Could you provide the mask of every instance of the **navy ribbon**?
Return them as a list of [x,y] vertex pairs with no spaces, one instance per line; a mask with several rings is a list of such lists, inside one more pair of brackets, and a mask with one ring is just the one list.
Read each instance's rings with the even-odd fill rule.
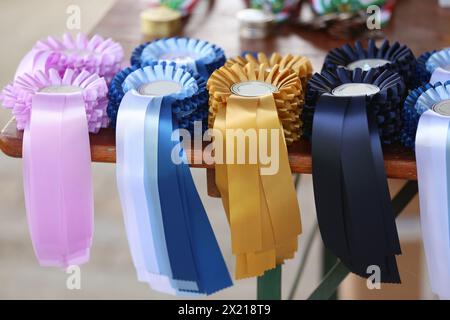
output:
[[171,108],[172,102],[170,98],[164,98],[161,109],[159,120],[158,147],[158,179],[161,208],[163,215],[164,227],[171,266],[174,279],[193,281],[197,283],[199,292],[210,294],[231,285],[231,279],[222,275],[229,275],[212,229],[210,225],[205,211],[195,187],[188,164],[183,163],[175,165],[171,158],[171,152],[175,145],[181,143],[177,141],[171,141],[172,132],[177,129],[176,122],[173,121]]
[[[311,85],[316,91],[310,94],[318,98],[314,105],[314,120],[312,132],[313,185],[319,226],[325,246],[334,254],[354,273],[368,278],[367,267],[374,265],[380,267],[382,282],[400,283],[395,256],[401,252],[384,166],[377,115],[375,108],[380,108],[383,101],[396,101],[396,97],[402,94],[404,88],[399,76],[385,71],[380,75],[375,69],[365,73],[358,69],[351,73],[341,68],[340,76],[334,77],[329,73],[322,74]],[[330,95],[332,89],[343,83],[372,83],[380,88],[380,92],[372,96],[342,97]]]

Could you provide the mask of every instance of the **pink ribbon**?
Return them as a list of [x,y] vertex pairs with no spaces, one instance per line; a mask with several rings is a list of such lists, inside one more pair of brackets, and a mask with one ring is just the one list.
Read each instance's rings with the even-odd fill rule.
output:
[[93,198],[90,149],[84,99],[82,93],[37,93],[32,100],[32,111],[30,123],[25,129],[23,144],[24,170],[24,186],[29,226],[35,252],[40,264],[44,266],[66,267],[70,265],[87,262],[93,235]]

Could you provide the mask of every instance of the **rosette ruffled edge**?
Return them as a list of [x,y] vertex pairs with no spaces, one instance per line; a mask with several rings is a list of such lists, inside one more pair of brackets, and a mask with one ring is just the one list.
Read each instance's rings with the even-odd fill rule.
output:
[[[75,38],[69,33],[65,33],[61,39],[50,37],[38,41],[33,48],[37,52],[51,52],[49,63],[49,68],[56,68],[63,76],[65,69],[85,70],[91,73],[96,73],[107,80],[108,83],[119,70],[124,56],[124,52],[122,47],[119,43],[115,42],[110,38],[106,39],[98,35],[94,35],[89,39],[84,33],[78,33]],[[78,55],[76,51],[82,51],[88,54]]]
[[[208,95],[206,89],[206,83],[203,77],[188,71],[182,67],[178,67],[191,74],[191,75],[196,81],[198,88],[197,92],[193,95],[180,100],[176,99],[172,104],[172,112],[180,128],[187,129],[193,132],[195,121],[202,121],[202,129],[203,131],[207,129],[207,124],[206,120],[208,116]],[[108,115],[111,120],[111,126],[115,128],[117,120],[117,114],[122,99],[125,93],[123,88],[123,84],[128,75],[129,75],[142,67],[135,65],[126,68],[117,73],[111,82],[108,95],[109,99],[107,110]],[[144,66],[154,67],[159,64],[164,66],[171,65],[175,67],[175,63],[158,62],[154,62]]]
[[10,84],[5,87],[0,95],[0,100],[2,100],[5,108],[11,109],[17,123],[18,130],[24,130],[30,120],[32,104],[32,97],[42,89],[51,86],[76,86],[81,88],[84,100],[89,131],[96,134],[102,128],[109,126],[109,120],[106,113],[107,103],[107,93],[108,91],[105,79],[100,77],[94,73],[90,73],[86,70],[79,72],[72,69],[66,69],[62,77],[56,69],[51,69],[46,72],[38,71],[32,75],[26,74],[20,76]]
[[363,71],[358,68],[353,71],[351,71],[341,67],[336,70],[336,73],[325,71],[315,74],[308,83],[308,89],[306,93],[305,105],[303,109],[302,117],[304,129],[304,135],[307,139],[311,139],[314,111],[319,97],[323,94],[331,93],[332,89],[346,83],[364,83],[373,84],[379,87],[381,91],[374,95],[367,97],[370,109],[376,119],[380,133],[381,142],[384,144],[391,144],[400,139],[400,134],[402,121],[401,114],[402,109],[401,104],[405,90],[405,86],[402,79],[399,75],[388,70],[371,69],[368,71]]
[[434,50],[433,50],[423,53],[417,60],[417,76],[419,83],[424,84],[430,81],[431,73],[427,70],[426,63],[431,56],[433,54],[438,51]]
[[[420,117],[427,109],[431,109],[433,106],[433,102],[439,102],[436,100],[430,99],[427,101],[431,103],[429,103],[428,108],[423,105],[420,107],[416,105],[422,95],[428,93],[432,93],[428,90],[432,90],[436,93],[433,97],[441,97],[439,88],[442,87],[450,94],[450,81],[447,81],[444,83],[439,82],[434,85],[428,83],[410,92],[404,103],[403,110],[403,127],[401,135],[401,143],[406,147],[414,149],[415,147],[415,139],[418,125]],[[448,99],[448,97],[443,99]]]
[[389,60],[391,62],[377,68],[381,71],[388,70],[399,73],[402,77],[405,83],[408,88],[414,88],[418,86],[418,81],[416,73],[417,61],[412,51],[406,45],[402,45],[398,42],[394,42],[392,46],[386,38],[378,48],[373,39],[369,39],[367,49],[363,48],[361,41],[356,41],[353,47],[348,44],[343,45],[342,47],[336,48],[330,51],[325,58],[322,71],[326,70],[333,72],[339,67],[345,67],[350,63],[359,60],[372,58]]
[[[226,58],[223,49],[213,44],[212,45],[215,54],[215,58],[211,61],[205,63],[205,67],[209,75],[217,69],[224,65]],[[134,49],[131,55],[130,62],[131,65],[141,67],[147,64],[152,63],[158,61],[142,61],[141,59],[142,53],[146,47],[150,44],[155,42],[170,39],[168,38],[159,39],[141,44]]]
[[231,87],[232,83],[238,79],[242,81],[254,79],[272,84],[278,88],[278,92],[273,93],[275,100],[278,116],[283,127],[285,140],[288,146],[298,140],[300,135],[300,118],[299,105],[303,104],[303,95],[301,82],[297,74],[293,71],[289,69],[280,70],[279,65],[274,65],[269,72],[267,64],[254,65],[249,63],[243,66],[237,62],[231,65],[225,65],[214,72],[214,74],[208,79],[207,88],[210,94],[209,99],[209,109],[208,124],[209,128],[213,128],[216,115],[220,108],[225,108],[228,97],[232,94]]

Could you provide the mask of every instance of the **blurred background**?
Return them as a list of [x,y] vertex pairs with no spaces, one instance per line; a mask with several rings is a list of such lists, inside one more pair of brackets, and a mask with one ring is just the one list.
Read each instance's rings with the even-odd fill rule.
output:
[[[95,200],[95,234],[90,262],[82,267],[81,290],[67,290],[66,285],[67,274],[62,270],[39,267],[33,252],[26,221],[22,185],[21,159],[9,158],[0,152],[0,299],[170,299],[174,297],[156,293],[147,286],[137,281],[127,244],[115,178],[115,166],[111,164],[93,164]],[[59,36],[66,31],[67,7],[74,4],[81,8],[81,30],[88,33],[97,25],[118,0],[0,0],[0,36],[4,46],[0,53],[0,87],[4,86],[12,79],[17,65],[22,57],[38,39],[51,35]],[[397,221],[404,254],[398,258],[403,285],[382,285],[382,290],[368,290],[363,279],[350,275],[340,286],[339,299],[433,299],[428,283],[423,255],[418,214],[417,196]],[[298,189],[298,197],[302,212],[303,233],[299,240],[299,250],[295,258],[287,262],[283,268],[283,298],[287,297],[290,290],[304,250],[305,243],[316,221],[311,175],[302,175]],[[230,271],[234,270],[234,258],[231,252],[228,226],[220,199],[207,197],[205,170],[192,169],[198,189],[214,229]],[[323,250],[320,235],[316,233],[310,257],[293,299],[306,299],[322,278]],[[212,295],[207,299],[254,299],[256,295],[256,279],[237,281],[233,287]],[[217,44],[224,48],[228,55],[237,54],[236,37],[224,37],[223,42]],[[234,7],[245,7],[244,2],[239,0],[218,0],[214,10],[225,10],[232,2]],[[10,112],[0,108],[0,126],[6,124],[11,117]],[[390,182],[391,192],[395,193],[405,182],[397,180]],[[315,71],[320,70],[322,60],[311,55]],[[283,35],[279,42],[294,35]]]

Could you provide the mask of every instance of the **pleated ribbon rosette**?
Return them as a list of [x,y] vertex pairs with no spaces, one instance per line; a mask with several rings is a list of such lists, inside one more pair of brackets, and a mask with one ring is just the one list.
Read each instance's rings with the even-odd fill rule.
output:
[[419,79],[422,84],[430,83],[434,85],[438,82],[444,83],[450,79],[450,47],[442,50],[437,51],[435,50],[426,52],[420,56],[417,60],[417,71]]
[[[199,124],[203,132],[207,129],[207,123],[203,120],[208,118],[208,95],[205,89],[206,85],[206,81],[199,74],[192,74],[199,87],[204,89],[199,90],[199,93],[196,97],[195,103],[191,103],[191,100],[184,101],[187,103],[178,103],[176,110],[178,111],[174,114],[179,128],[186,129],[193,133],[195,129],[196,124]],[[111,82],[108,96],[109,98],[107,111],[108,115],[111,120],[111,126],[115,129],[117,120],[117,114],[120,104],[125,93],[122,86],[123,82],[128,75],[138,69],[135,65],[124,69],[117,73]],[[157,62],[154,62],[149,64],[154,66]]]
[[450,220],[449,216],[450,180],[449,172],[450,162],[450,82],[444,84],[438,83],[433,86],[427,85],[410,94],[405,106],[420,115],[415,140],[415,145],[419,190],[421,227],[425,254],[432,291],[442,299],[450,299]]
[[1,97],[5,107],[12,109],[21,129],[24,128],[23,139],[23,166],[25,201],[29,228],[35,253],[41,266],[65,267],[88,262],[93,233],[93,200],[89,132],[97,132],[101,126],[106,109],[107,86],[104,79],[87,71],[77,72],[68,68],[61,77],[57,69],[51,69],[45,73],[41,71],[20,76],[2,91]]
[[[282,114],[279,115],[283,126],[286,143],[289,145],[293,142],[299,140],[302,133],[302,123],[300,118],[304,101],[307,84],[312,75],[312,66],[310,61],[308,58],[301,56],[296,56],[289,54],[282,56],[277,53],[273,53],[269,58],[263,53],[258,53],[252,54],[248,53],[243,56],[239,56],[228,60],[225,65],[229,67],[236,63],[244,67],[248,63],[252,63],[255,69],[261,64],[267,64],[269,69],[278,64],[280,70],[288,69],[296,73],[300,79],[302,87],[301,96],[299,103],[290,104],[286,103],[285,106],[286,111]],[[209,122],[209,126],[212,127],[213,123]]]
[[25,73],[33,73],[38,70],[45,71],[51,68],[56,69],[62,77],[66,69],[85,70],[91,73],[95,73],[104,78],[109,83],[114,75],[119,71],[124,54],[123,49],[119,43],[115,42],[111,39],[105,39],[99,35],[95,35],[89,38],[83,33],[78,33],[74,36],[69,33],[65,33],[60,39],[50,36],[37,42],[27,55],[22,59],[16,72],[15,78]]
[[[213,73],[207,84],[209,92],[210,118],[214,131],[225,139],[221,142],[215,135],[214,140],[216,155],[215,163],[216,181],[230,225],[232,251],[236,256],[236,270],[235,275],[237,279],[258,276],[293,257],[297,249],[297,237],[301,233],[300,212],[295,190],[292,180],[286,144],[280,118],[284,113],[286,104],[299,103],[301,98],[301,84],[297,74],[287,69],[280,71],[279,65],[275,65],[269,70],[267,63],[256,66],[250,63],[243,67],[237,63],[230,66],[224,66]],[[227,135],[230,130],[253,131],[259,143],[253,145],[256,149],[250,149],[251,142],[245,144],[245,152],[246,158],[244,162],[238,162],[234,153],[230,158],[231,150],[236,150],[236,137]],[[276,171],[267,173],[267,163],[260,157],[263,149],[276,158],[279,165]],[[246,86],[256,89],[256,93],[235,93],[233,88],[241,88]],[[220,162],[219,152],[224,156]],[[253,155],[255,161],[250,160]]]
[[323,70],[334,72],[339,67],[344,67],[350,70],[360,68],[366,71],[372,68],[379,68],[381,72],[386,69],[400,74],[407,88],[412,89],[418,85],[418,81],[416,73],[416,66],[417,62],[415,57],[411,50],[408,46],[395,42],[391,44],[386,38],[378,47],[374,39],[369,39],[366,48],[360,41],[356,41],[353,46],[346,44],[341,47],[332,50],[326,55],[322,71]]
[[128,74],[122,84],[124,95],[118,108],[116,131],[117,163],[117,184],[122,205],[127,235],[133,261],[140,281],[148,282],[152,288],[165,293],[183,295],[210,294],[232,285],[230,277],[212,229],[194,184],[183,149],[175,153],[183,159],[177,164],[172,157],[173,149],[181,143],[178,128],[177,115],[185,106],[190,107],[203,99],[205,92],[204,82],[195,78],[183,68],[176,68],[176,64],[164,62],[138,69]]
[[353,273],[366,278],[372,274],[368,268],[375,265],[380,269],[382,282],[400,282],[395,256],[401,253],[385,172],[381,142],[391,141],[391,133],[385,135],[385,128],[395,132],[399,132],[400,124],[396,122],[396,116],[384,117],[388,113],[399,114],[405,87],[400,75],[386,70],[382,72],[376,69],[365,71],[357,68],[353,72],[340,67],[335,74],[326,72],[314,75],[308,85],[307,103],[310,110],[314,109],[314,121],[311,134],[313,183],[317,215],[320,230],[325,246],[347,266]]
[[131,58],[131,64],[140,67],[156,62],[164,61],[167,62],[174,62],[178,66],[184,66],[189,70],[202,76],[205,80],[209,78],[213,71],[222,66],[225,62],[225,55],[223,50],[219,47],[206,41],[191,38],[181,37],[174,37],[170,38],[165,38],[142,44],[134,49]]

